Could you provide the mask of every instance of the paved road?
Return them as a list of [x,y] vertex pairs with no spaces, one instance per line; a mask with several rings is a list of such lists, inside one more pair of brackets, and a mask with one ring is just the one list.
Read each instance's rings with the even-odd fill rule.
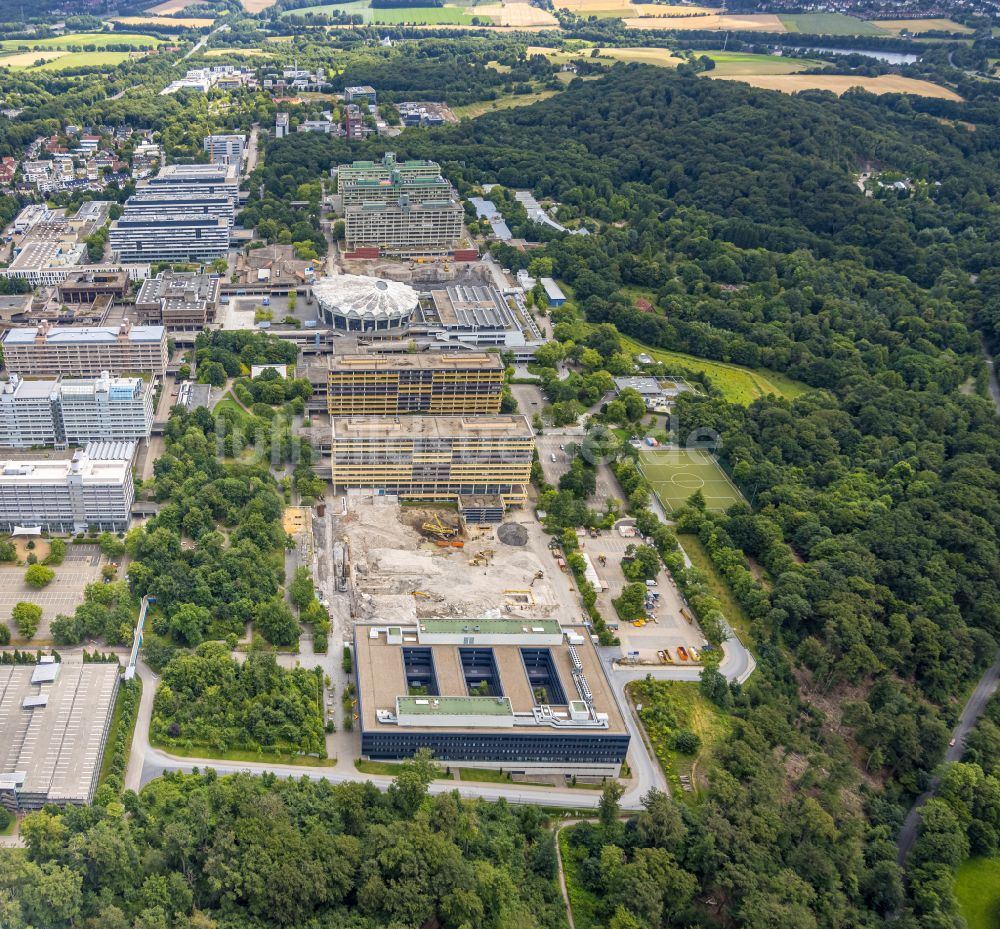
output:
[[[952,732],[953,745],[948,746],[943,763],[947,764],[959,761],[964,750],[964,741],[984,710],[987,703],[1000,682],[1000,652],[997,659],[984,675],[961,713],[958,723]],[[904,866],[908,854],[917,836],[920,822],[920,811],[924,803],[934,795],[940,785],[941,776],[937,773],[931,780],[926,791],[918,797],[905,819],[898,841],[898,864]]]
[[223,25],[202,37],[182,58],[181,61],[185,61],[195,54],[206,45],[208,40],[218,32],[227,31],[230,27],[227,25]]
[[255,122],[252,126],[248,142],[246,163],[242,173],[247,177],[253,172],[257,164],[259,152],[258,146],[259,132],[259,124]]
[[[997,688],[1000,677],[1000,652],[998,652],[995,662],[984,674],[964,708],[952,733],[952,744],[947,749],[944,760],[945,765],[960,760],[963,752],[965,739],[983,712],[988,701]],[[931,780],[926,791],[917,798],[906,817],[898,839],[898,864],[902,867],[916,838],[920,822],[920,809],[935,793],[940,784],[940,775],[935,775]],[[1000,413],[1000,391],[993,358],[984,342],[982,348],[989,375],[990,396]]]

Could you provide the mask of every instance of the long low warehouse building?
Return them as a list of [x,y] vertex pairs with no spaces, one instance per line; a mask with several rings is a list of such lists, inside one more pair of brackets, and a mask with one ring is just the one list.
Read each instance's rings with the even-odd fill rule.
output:
[[83,804],[92,802],[96,789],[119,681],[119,666],[115,664],[82,664],[48,661],[35,665],[0,665],[0,803],[12,810],[37,810],[47,803],[61,804]]
[[423,618],[411,626],[355,626],[355,645],[362,755],[376,760],[400,760],[426,747],[441,761],[514,771],[617,776],[628,749],[630,736],[589,636],[562,628],[556,620],[520,618],[504,619]]

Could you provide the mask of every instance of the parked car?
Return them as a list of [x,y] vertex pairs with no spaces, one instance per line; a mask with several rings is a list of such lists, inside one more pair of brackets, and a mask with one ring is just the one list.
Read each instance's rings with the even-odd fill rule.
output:
[[689,658],[686,649],[682,646],[677,646],[677,652],[678,658],[683,661],[685,661]]

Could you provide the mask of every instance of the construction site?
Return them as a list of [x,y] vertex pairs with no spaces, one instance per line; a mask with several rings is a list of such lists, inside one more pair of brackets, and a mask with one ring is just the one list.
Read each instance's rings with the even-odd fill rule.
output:
[[400,505],[393,497],[353,492],[343,499],[344,507],[334,517],[330,566],[340,580],[337,585],[350,599],[351,619],[360,622],[410,623],[425,617],[554,617],[566,622],[579,621],[580,608],[569,578],[547,550],[548,539],[526,512],[517,522],[485,526],[467,525],[453,507]]

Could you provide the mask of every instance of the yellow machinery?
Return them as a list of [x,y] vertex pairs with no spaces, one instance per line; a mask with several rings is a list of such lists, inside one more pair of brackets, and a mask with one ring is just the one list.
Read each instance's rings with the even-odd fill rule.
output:
[[422,531],[429,535],[439,539],[448,540],[452,539],[458,534],[458,530],[454,527],[446,524],[437,515],[433,519],[429,520],[422,525]]

